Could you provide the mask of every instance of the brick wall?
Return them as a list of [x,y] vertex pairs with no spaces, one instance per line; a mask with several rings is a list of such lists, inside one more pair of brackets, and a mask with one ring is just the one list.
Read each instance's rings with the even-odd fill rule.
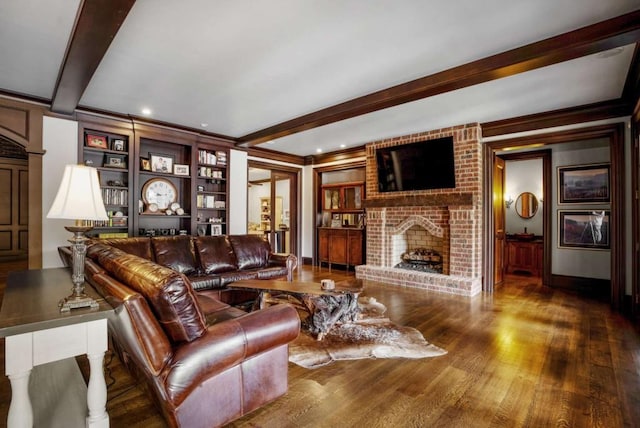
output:
[[[403,285],[415,286],[470,296],[481,291],[482,195],[482,173],[481,128],[475,123],[373,142],[366,145],[366,190],[367,200],[377,200],[376,207],[367,208],[367,264],[357,268],[358,276]],[[453,136],[456,187],[452,189],[440,189],[379,193],[375,150],[379,148],[394,146],[450,136]],[[443,231],[445,252],[448,258],[449,275],[439,275],[447,278],[440,278],[435,274],[425,274],[425,279],[417,279],[421,275],[398,272],[384,273],[391,266],[392,238],[393,230],[409,216],[424,219]],[[470,204],[458,205],[447,201],[458,200],[450,196],[465,195]],[[409,198],[425,203],[406,205],[397,202],[401,198]]]

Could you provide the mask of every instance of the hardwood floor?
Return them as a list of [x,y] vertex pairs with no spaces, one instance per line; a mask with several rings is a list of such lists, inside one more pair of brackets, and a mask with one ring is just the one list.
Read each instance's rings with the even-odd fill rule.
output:
[[[610,311],[608,304],[545,287],[533,278],[509,276],[506,284],[491,295],[462,298],[368,282],[363,293],[385,304],[390,318],[397,323],[414,327],[421,331],[427,340],[449,351],[446,356],[419,360],[382,359],[339,362],[310,371],[290,363],[288,395],[228,425],[234,427],[506,427],[522,426],[631,427],[640,425],[640,334],[625,318]],[[113,427],[164,427],[164,422],[147,397],[114,357],[107,369],[115,383],[109,386],[108,409]],[[344,279],[345,272],[307,267],[297,274],[301,280]],[[0,381],[0,425],[5,423],[10,395],[9,383],[4,374],[4,355],[2,351],[2,369]]]

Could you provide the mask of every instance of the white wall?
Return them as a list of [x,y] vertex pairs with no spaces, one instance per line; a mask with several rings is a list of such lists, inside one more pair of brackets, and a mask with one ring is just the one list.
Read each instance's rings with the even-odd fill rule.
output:
[[[601,279],[610,279],[611,271],[611,250],[576,249],[578,248],[559,248],[558,217],[558,210],[583,210],[610,209],[610,204],[558,204],[558,194],[557,174],[553,173],[552,197],[549,199],[552,204],[552,239],[553,244],[552,259],[552,274]],[[553,172],[557,171],[557,166],[567,166],[609,162],[610,156],[610,150],[608,146],[602,147],[603,141],[581,142],[584,147],[578,148],[565,148],[566,145],[562,144],[552,146],[552,160]]]
[[68,240],[72,235],[63,228],[74,224],[72,220],[47,219],[46,216],[56,195],[66,164],[77,164],[78,140],[78,125],[75,121],[43,116],[43,148],[45,152],[43,159],[42,208],[43,215],[42,222],[42,268],[58,267],[62,265],[57,249],[61,245],[68,245]]
[[313,256],[313,237],[315,233],[315,214],[313,210],[313,199],[314,195],[313,182],[313,168],[311,165],[303,166],[302,175],[302,203],[301,236],[302,241],[301,244],[302,256],[312,258]]
[[229,191],[228,230],[228,234],[243,234],[247,232],[247,191],[248,169],[248,161],[247,152],[235,150],[230,150],[230,159],[228,168],[229,174]]
[[[528,233],[533,233],[536,235],[543,235],[543,219],[542,206],[540,202],[540,196],[542,195],[543,173],[543,163],[542,159],[529,159],[527,160],[510,160],[505,162],[505,194],[512,198],[513,202],[510,207],[505,209],[505,228],[507,234],[523,233],[526,226]],[[516,211],[516,202],[519,195],[524,192],[529,192],[534,194],[538,200],[538,209],[535,215],[529,219],[524,219],[519,216]]]

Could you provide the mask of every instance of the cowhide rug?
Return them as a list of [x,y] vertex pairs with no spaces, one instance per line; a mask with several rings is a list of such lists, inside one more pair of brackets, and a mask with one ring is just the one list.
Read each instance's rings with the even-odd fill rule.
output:
[[433,357],[444,355],[446,351],[427,342],[419,331],[413,328],[396,325],[383,315],[386,309],[383,305],[371,298],[360,298],[359,303],[361,310],[361,317],[357,322],[340,324],[334,326],[324,337],[322,341],[318,341],[314,336],[303,330],[297,339],[289,345],[289,361],[303,367],[311,369],[323,366],[339,360],[351,360],[371,358],[406,358],[413,359]]

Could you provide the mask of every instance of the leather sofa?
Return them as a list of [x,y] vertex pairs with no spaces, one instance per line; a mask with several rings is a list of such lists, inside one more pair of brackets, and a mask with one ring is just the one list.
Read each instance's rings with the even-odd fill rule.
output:
[[286,279],[291,281],[297,265],[297,256],[290,254],[280,254],[271,252],[270,244],[259,235],[224,235],[222,236],[174,236],[101,239],[89,242],[97,242],[115,247],[124,251],[155,262],[186,275],[195,290],[212,289],[224,289],[229,283],[243,279]]
[[[237,245],[245,239],[229,237],[229,244],[205,250],[201,238],[170,237],[163,241],[152,243],[161,237],[145,242],[145,238],[91,242],[85,262],[85,278],[115,309],[115,315],[108,321],[112,345],[123,363],[150,393],[170,427],[210,427],[223,425],[252,411],[286,393],[288,386],[288,343],[298,336],[300,323],[296,310],[288,305],[279,305],[248,313],[219,300],[221,290],[215,288],[247,273],[267,277],[275,272],[287,274],[289,259],[283,256],[273,257],[262,252],[254,253]],[[191,276],[215,276],[216,280],[206,279],[208,288],[196,290],[183,271],[189,267],[203,270],[197,273],[189,272]],[[185,245],[195,242],[200,265],[195,268],[189,254],[175,252],[177,243]],[[226,289],[225,295],[229,297],[235,291]],[[172,258],[171,268],[164,265]],[[68,256],[67,250],[61,250],[61,255]],[[216,263],[214,255],[220,257]]]

